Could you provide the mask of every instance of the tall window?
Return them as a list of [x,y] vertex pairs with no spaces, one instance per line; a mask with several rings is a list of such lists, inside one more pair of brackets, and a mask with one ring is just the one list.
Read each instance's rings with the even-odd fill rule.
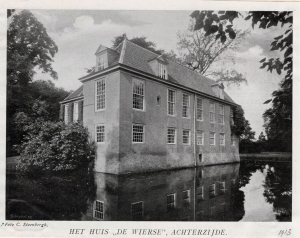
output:
[[144,95],[145,87],[144,82],[145,81],[134,78],[133,79],[133,108],[136,109],[140,110],[144,110]]
[[214,132],[210,132],[210,136],[209,139],[210,145],[215,145],[215,133]]
[[224,146],[225,144],[225,135],[226,134],[222,133],[220,135],[220,145]]
[[105,109],[105,79],[101,79],[101,80],[96,81],[96,111]]
[[104,203],[98,200],[96,200],[95,203],[94,215],[94,219],[99,220],[104,220]]
[[190,115],[190,95],[184,94],[183,95],[183,99],[182,112],[182,116],[185,117],[189,117]]
[[203,102],[201,98],[197,97],[197,120],[198,120],[202,121],[203,119]]
[[175,102],[176,92],[174,90],[168,89],[168,115],[175,115]]
[[73,105],[73,120],[74,122],[78,121],[78,102],[75,102]]
[[167,135],[167,143],[170,144],[176,144],[176,129],[174,128],[168,128]]
[[96,141],[97,143],[101,143],[105,142],[105,126],[103,125],[96,125]]
[[142,220],[143,216],[143,202],[135,202],[137,203],[132,203],[131,205],[131,209],[132,219],[133,221],[137,221]]
[[132,135],[133,143],[143,143],[144,141],[144,125],[138,124],[133,124],[132,129],[132,133],[133,133]]
[[101,54],[98,56],[98,70],[102,70],[102,69],[106,68],[106,62],[107,54],[105,53]]
[[167,69],[166,65],[159,63],[158,64],[158,75],[160,78],[167,79]]
[[183,191],[183,206],[188,206],[190,203],[190,190],[187,190]]
[[211,198],[215,196],[216,194],[216,185],[214,184],[210,185],[209,186],[209,197]]
[[209,103],[210,107],[210,114],[208,115],[210,115],[209,119],[211,123],[214,123],[215,121],[215,104],[211,102]]
[[230,122],[233,126],[234,124],[234,119],[233,110],[234,109],[230,108]]
[[183,144],[188,144],[186,145],[190,144],[190,130],[183,130]]
[[225,182],[219,182],[220,195],[226,194],[225,193],[226,187],[225,186]]
[[219,113],[219,122],[220,124],[224,124],[224,106],[223,105],[219,105],[220,112]]
[[231,135],[231,145],[235,145],[235,140],[234,135]]
[[69,111],[69,105],[65,105],[64,108],[64,120],[66,124],[68,123]]
[[167,195],[167,211],[173,210],[176,206],[176,203],[175,194],[176,193]]
[[197,131],[197,145],[201,145],[205,144],[203,143],[204,139],[204,135],[203,131]]
[[204,200],[204,189],[202,185],[201,187],[197,187],[197,192],[196,190],[197,194],[197,202],[200,202]]

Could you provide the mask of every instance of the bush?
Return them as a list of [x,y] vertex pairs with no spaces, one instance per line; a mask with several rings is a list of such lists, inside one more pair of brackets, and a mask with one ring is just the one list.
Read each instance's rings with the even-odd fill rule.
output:
[[89,134],[87,129],[80,123],[71,123],[68,125],[62,122],[45,122],[41,121],[36,123],[34,129],[29,132],[22,145],[22,151],[18,168],[24,171],[36,170],[41,171],[71,171],[79,169],[87,169],[90,163],[93,161],[95,153],[95,144],[89,140]]

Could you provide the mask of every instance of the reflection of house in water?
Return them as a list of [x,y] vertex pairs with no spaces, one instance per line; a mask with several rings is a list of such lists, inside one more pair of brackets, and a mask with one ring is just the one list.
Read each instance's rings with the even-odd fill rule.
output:
[[112,220],[116,221],[129,220],[176,221],[176,220],[195,221],[232,221],[241,219],[243,215],[243,202],[238,207],[235,195],[238,188],[238,180],[239,164],[230,164],[226,165],[212,166],[194,169],[187,169],[150,173],[118,176],[109,174],[97,173],[95,177],[97,188],[96,200],[91,204],[89,209],[82,219],[85,220]]

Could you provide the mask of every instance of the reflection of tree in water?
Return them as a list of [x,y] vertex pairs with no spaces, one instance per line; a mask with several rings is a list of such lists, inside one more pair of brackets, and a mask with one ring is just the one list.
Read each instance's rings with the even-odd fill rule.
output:
[[89,204],[88,201],[92,201],[95,197],[96,187],[94,181],[94,174],[84,171],[74,173],[68,176],[42,175],[41,176],[29,177],[18,175],[7,175],[7,192],[7,219],[18,219],[18,217],[23,216],[23,220],[30,219],[36,220],[40,219],[67,220],[80,220],[83,212],[85,213]]
[[265,197],[267,202],[273,204],[273,208],[276,213],[276,219],[280,221],[291,221],[292,205],[292,173],[291,168],[292,170],[291,164],[281,163],[272,163],[274,164],[269,164],[269,168],[267,168],[267,173],[264,186],[265,190],[263,194]]
[[264,163],[257,161],[242,161],[240,166],[239,177],[239,187],[241,188],[247,185],[249,182],[252,175],[252,173],[256,172],[257,170],[263,171],[265,167],[265,163]]

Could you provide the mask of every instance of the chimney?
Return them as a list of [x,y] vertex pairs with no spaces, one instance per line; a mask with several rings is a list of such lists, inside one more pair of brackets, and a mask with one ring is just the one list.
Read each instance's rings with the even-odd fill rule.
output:
[[218,98],[223,99],[224,99],[224,88],[225,88],[223,84],[224,83],[216,83],[211,85],[212,90]]

